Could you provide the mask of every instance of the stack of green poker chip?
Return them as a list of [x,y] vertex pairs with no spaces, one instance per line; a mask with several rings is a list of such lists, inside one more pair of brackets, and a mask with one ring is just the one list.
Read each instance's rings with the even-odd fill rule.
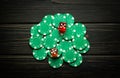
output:
[[[86,34],[86,26],[81,23],[74,23],[74,18],[71,14],[67,13],[63,14],[62,13],[58,13],[54,15],[48,15],[44,16],[42,20],[39,24],[35,24],[35,25],[31,27],[30,34],[31,36],[29,40],[29,44],[33,49],[33,55],[36,60],[42,60],[46,59],[46,57],[48,58],[48,62],[51,67],[54,68],[60,68],[63,64],[63,62],[65,62],[71,66],[74,67],[78,67],[82,62],[82,55],[80,54],[84,53],[88,52],[88,51],[90,48],[90,44],[85,36]],[[58,30],[62,22],[66,24],[66,29],[64,33],[60,32],[60,30]],[[51,49],[56,49],[57,51],[57,57],[52,57],[55,56],[50,53],[52,53]]]

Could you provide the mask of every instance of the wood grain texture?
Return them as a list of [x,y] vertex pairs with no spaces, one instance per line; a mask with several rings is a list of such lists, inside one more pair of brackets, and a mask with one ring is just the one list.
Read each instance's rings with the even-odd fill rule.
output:
[[[79,78],[109,78],[113,78],[120,77],[119,73],[120,71],[120,34],[119,36],[120,30],[120,1],[118,0],[73,0],[22,0],[1,0],[0,5],[0,78],[57,78],[74,78],[72,77]],[[81,22],[85,24],[87,28],[87,33],[89,36],[88,38],[91,44],[91,48],[89,52],[85,54],[83,54],[83,63],[77,68],[73,68],[68,65],[68,64],[64,63],[63,67],[59,69],[53,69],[48,65],[47,60],[47,59],[43,61],[37,61],[33,58],[32,54],[32,50],[28,44],[29,40],[30,34],[29,32],[31,27],[35,24],[39,23],[41,21],[42,17],[48,14],[54,14],[58,12],[60,12],[64,13],[68,12],[72,14],[75,18],[76,23],[77,22]]]
[[[34,22],[32,23],[39,22],[41,20],[44,15],[50,14],[54,14],[60,12],[60,13],[64,13],[68,12],[72,14],[75,18],[76,22],[80,21],[83,22],[120,22],[120,15],[119,17],[120,11],[119,7],[120,8],[119,4],[114,4],[113,6],[113,0],[110,1],[112,2],[108,2],[109,4],[108,6],[106,1],[106,4],[92,4],[85,2],[88,4],[61,4],[53,3],[52,1],[48,0],[21,0],[14,0],[12,1],[8,0],[0,3],[0,21],[1,19],[0,23],[29,23]],[[97,0],[96,2],[100,3],[98,2],[104,3],[104,1],[101,1]],[[83,0],[81,2],[83,1],[86,2]],[[118,3],[120,2],[115,2]]]

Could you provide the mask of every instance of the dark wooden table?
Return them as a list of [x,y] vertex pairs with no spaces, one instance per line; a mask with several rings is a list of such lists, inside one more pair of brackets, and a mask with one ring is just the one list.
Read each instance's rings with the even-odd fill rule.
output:
[[[40,78],[44,77],[53,78],[106,78],[113,78],[120,77],[120,0],[1,0],[0,3],[0,78],[12,77],[12,78],[16,77],[17,78]],[[74,17],[76,22],[81,22],[85,24],[86,25],[89,37],[89,40],[91,44],[91,48],[89,52],[88,53],[83,55],[83,63],[77,68],[71,68],[68,64],[64,64],[62,68],[58,69],[53,69],[48,65],[47,60],[43,61],[39,61],[41,62],[35,60],[32,55],[32,51],[28,44],[28,40],[30,36],[29,32],[31,26],[40,22],[43,16],[47,15],[48,14],[54,14],[59,12],[61,13],[65,13],[67,12],[73,14]]]

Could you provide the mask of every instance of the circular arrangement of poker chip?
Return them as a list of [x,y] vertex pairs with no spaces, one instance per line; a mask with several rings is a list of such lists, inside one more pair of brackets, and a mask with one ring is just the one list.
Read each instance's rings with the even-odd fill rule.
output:
[[46,58],[47,54],[45,48],[40,48],[42,49],[34,50],[33,51],[33,55],[35,59],[40,60],[44,60]]
[[76,59],[74,62],[70,63],[71,66],[75,67],[79,66],[82,62],[82,55],[81,54],[77,54]]
[[61,67],[63,63],[63,59],[61,57],[57,59],[51,58],[49,56],[48,60],[48,64],[49,63],[51,67],[56,68],[57,68]]
[[41,41],[42,37],[40,36],[36,36],[38,37],[32,37],[29,39],[29,43],[31,47],[35,49],[40,49],[38,48],[42,47],[42,39]]
[[82,55],[80,54],[84,53],[88,52],[88,51],[90,48],[90,44],[85,36],[86,34],[86,26],[81,23],[74,23],[74,18],[71,14],[67,13],[63,14],[62,13],[58,13],[54,15],[48,15],[44,16],[41,22],[31,27],[30,32],[31,38],[30,36],[29,43],[30,47],[32,47],[33,51],[33,57],[37,60],[42,60],[46,59],[46,57],[48,58],[48,62],[51,67],[54,68],[58,68],[62,66],[64,61],[65,62],[67,63],[71,66],[74,67],[78,67],[82,62]]

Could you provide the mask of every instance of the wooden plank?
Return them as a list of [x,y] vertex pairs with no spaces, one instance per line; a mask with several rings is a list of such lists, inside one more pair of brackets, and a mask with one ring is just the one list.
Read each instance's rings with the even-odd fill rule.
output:
[[[98,54],[102,55],[103,54],[112,55],[116,55],[120,54],[120,48],[119,50],[120,44],[120,36],[117,34],[120,33],[120,24],[114,23],[97,23],[93,24],[89,23],[85,23],[86,27],[87,25],[87,29],[89,37],[90,38],[88,38],[91,44],[91,48],[89,52],[86,54]],[[30,36],[29,33],[30,35],[30,27],[34,24],[0,24],[0,47],[1,45],[0,50],[1,50],[0,54],[4,54],[2,55],[9,54],[32,54],[32,50],[29,46],[28,44],[29,40],[28,40]]]
[[[35,77],[39,78],[37,77],[45,77],[43,78],[50,77],[50,78],[57,77],[62,77],[67,78],[65,77],[73,78],[73,74],[75,78],[76,77],[90,77],[95,78],[108,77],[110,78],[119,76],[119,72],[120,72],[119,68],[120,63],[120,59],[117,58],[120,58],[120,56],[95,56],[97,55],[93,56],[83,56],[83,60],[84,58],[82,65],[77,68],[71,68],[68,64],[64,63],[63,67],[60,68],[55,70],[50,67],[49,66],[47,62],[47,59],[44,61],[39,62],[39,61],[34,60],[32,56],[26,56],[28,55],[24,56],[16,55],[8,56],[4,55],[6,56],[0,56],[0,62],[1,66],[0,67],[0,71],[2,71],[0,76],[7,77],[11,77],[13,78],[17,76],[18,78],[20,77],[24,78],[28,77],[32,78]],[[8,75],[3,75],[6,74]]]
[[119,4],[120,4],[120,1],[118,0],[113,1],[115,0],[101,0],[103,1],[97,0],[73,0],[75,1],[71,0],[50,0],[55,3],[66,4],[99,4],[97,5],[102,4],[116,4],[114,5]]
[[[25,0],[20,1],[16,0],[10,1],[3,0],[0,4],[0,23],[23,23],[40,22],[40,21],[45,15],[50,14],[54,14],[60,12],[60,13],[64,13],[68,12],[72,14],[75,18],[75,21],[78,22],[78,21],[85,22],[120,22],[120,9],[119,2],[117,1],[109,0],[111,1],[105,4],[98,4],[100,5],[95,4],[91,4],[93,1],[94,3],[96,2],[100,3],[98,2],[105,3],[103,2],[105,1],[97,1],[92,0],[91,2],[87,0],[89,2],[86,4],[82,4],[78,5],[74,4],[60,4],[54,3],[50,1],[46,0],[31,0],[23,1]],[[83,1],[85,0],[81,0]]]

